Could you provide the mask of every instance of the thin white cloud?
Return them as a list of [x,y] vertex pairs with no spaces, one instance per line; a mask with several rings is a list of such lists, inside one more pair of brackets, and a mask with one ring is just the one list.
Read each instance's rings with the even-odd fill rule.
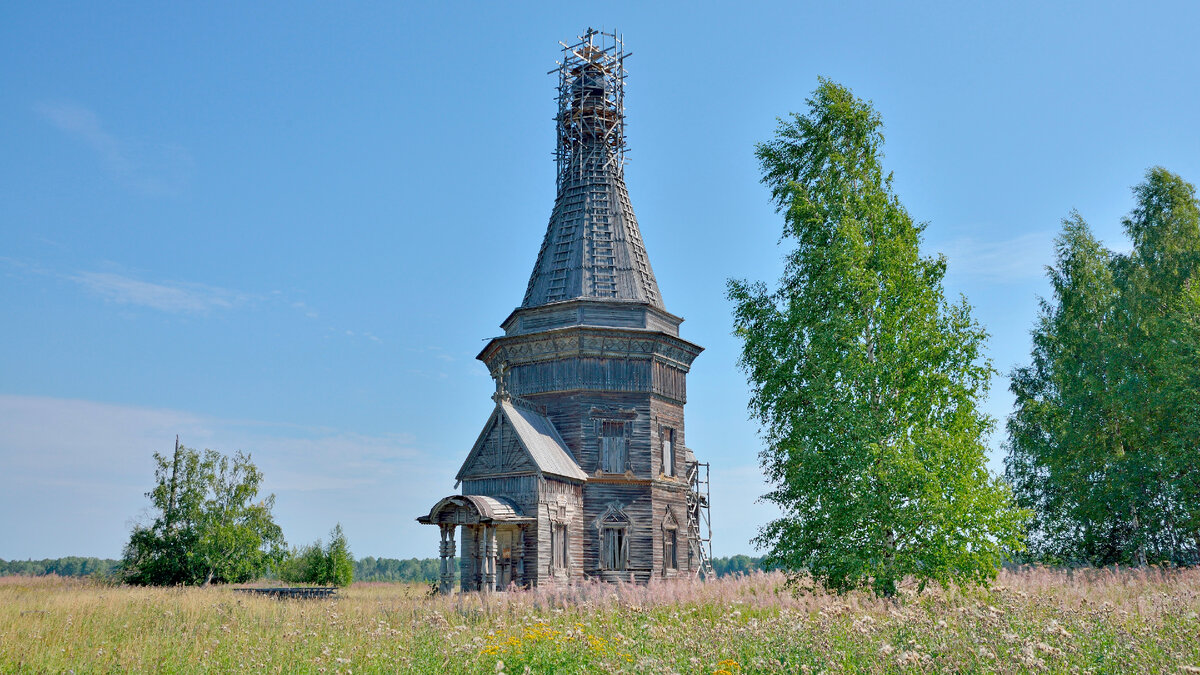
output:
[[420,355],[421,359],[433,358],[448,363],[454,363],[457,359],[451,355],[445,352],[444,348],[436,345],[422,347],[410,347],[407,351]]
[[[291,307],[303,313],[307,318],[314,319],[319,318],[319,313],[315,310],[307,306],[306,302],[300,301],[291,302]],[[280,292],[276,291],[272,293],[278,294]]]
[[[265,476],[261,494],[276,493],[275,515],[290,542],[303,543],[324,535],[335,522],[342,522],[359,552],[375,555],[432,556],[437,536],[422,529],[413,519],[450,491],[457,458],[418,449],[412,436],[403,433],[371,435],[334,429],[215,418],[184,411],[35,396],[0,395],[0,514],[0,559],[89,555],[116,557],[128,536],[130,523],[148,516],[145,492],[154,486],[152,452],[170,453],[177,433],[187,447],[216,449],[228,455],[240,450],[248,452]],[[375,525],[382,519],[390,522],[386,528]]]
[[212,310],[228,309],[251,302],[255,296],[237,291],[200,284],[180,282],[169,282],[153,283],[114,273],[98,272],[80,272],[68,278],[109,301],[117,303],[141,306],[172,313],[206,313]]
[[81,141],[95,152],[105,167],[118,182],[139,192],[153,195],[176,194],[184,188],[192,163],[191,155],[178,144],[165,144],[149,145],[117,137],[105,129],[97,115],[93,111],[73,103],[41,103],[33,107],[36,113],[63,132]]
[[[115,304],[143,307],[169,313],[203,315],[216,311],[222,311],[248,307],[285,306],[298,312],[308,319],[319,319],[319,313],[305,302],[292,300],[281,291],[275,290],[268,293],[255,293],[191,282],[169,280],[159,281],[147,281],[117,272],[78,271],[70,275],[43,268],[31,262],[0,256],[0,272],[25,276],[45,276],[69,280],[104,300]],[[352,340],[365,340],[382,345],[384,340],[370,331],[358,331],[327,326],[325,330]],[[445,361],[455,361],[437,348],[429,348],[435,358]],[[110,263],[109,267],[120,267]]]
[[42,103],[34,107],[36,111],[61,130],[75,136],[86,143],[104,159],[111,168],[119,172],[128,172],[130,163],[123,150],[121,142],[104,130],[97,116],[88,109],[73,104],[54,104]]
[[326,330],[327,334],[340,336],[356,342],[365,340],[380,344],[385,341],[370,331],[345,329],[331,325],[327,325]]
[[943,252],[948,260],[948,273],[965,279],[996,283],[1020,283],[1043,278],[1045,265],[1053,261],[1053,244],[1054,232],[1030,232],[1010,239],[988,240],[965,236],[942,245],[930,245],[929,249]]

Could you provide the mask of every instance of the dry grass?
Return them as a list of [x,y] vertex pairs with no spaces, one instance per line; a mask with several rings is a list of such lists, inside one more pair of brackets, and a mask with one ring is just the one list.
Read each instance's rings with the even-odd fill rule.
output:
[[426,598],[424,586],[357,584],[329,601],[283,601],[234,593],[228,589],[172,589],[116,588],[61,578],[0,578],[0,672],[479,672],[693,672],[733,674],[755,672],[950,672],[1173,673],[1200,672],[1200,571],[1089,571],[1070,573],[1038,569],[1003,573],[992,590],[906,591],[897,603],[860,594],[830,595],[815,590],[796,597],[783,588],[779,574],[729,578],[710,583],[657,583],[645,587],[589,585],[566,590]]

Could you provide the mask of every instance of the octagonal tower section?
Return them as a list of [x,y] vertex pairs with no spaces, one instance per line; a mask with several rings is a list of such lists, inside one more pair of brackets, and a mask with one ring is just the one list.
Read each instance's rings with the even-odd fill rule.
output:
[[583,517],[571,525],[579,535],[570,537],[573,558],[582,561],[584,576],[635,582],[693,574],[700,569],[696,542],[689,541],[689,464],[695,461],[686,445],[684,415],[687,373],[702,348],[679,337],[680,318],[641,300],[578,298],[515,310],[502,325],[506,335],[492,339],[479,356],[497,380],[499,388],[542,407],[588,479],[583,487]]

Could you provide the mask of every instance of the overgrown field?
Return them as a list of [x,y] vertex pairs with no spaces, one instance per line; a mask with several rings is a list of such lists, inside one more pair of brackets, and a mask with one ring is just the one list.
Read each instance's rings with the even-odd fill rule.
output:
[[645,587],[584,586],[567,592],[531,592],[427,598],[423,587],[394,584],[355,584],[331,601],[282,601],[236,593],[226,588],[160,589],[108,587],[74,579],[0,577],[0,672],[420,672],[427,673],[618,672],[742,673],[757,672],[925,672],[1200,673],[1200,571],[1032,571],[1002,573],[993,590],[904,592],[897,603],[858,594],[839,596],[816,592],[793,596],[775,573],[726,578],[709,583],[660,583]]

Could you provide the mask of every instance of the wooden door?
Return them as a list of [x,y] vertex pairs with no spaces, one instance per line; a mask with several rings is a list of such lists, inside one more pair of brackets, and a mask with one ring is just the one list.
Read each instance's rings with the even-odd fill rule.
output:
[[498,529],[497,534],[497,590],[506,590],[513,580],[513,551],[514,531],[510,529]]

